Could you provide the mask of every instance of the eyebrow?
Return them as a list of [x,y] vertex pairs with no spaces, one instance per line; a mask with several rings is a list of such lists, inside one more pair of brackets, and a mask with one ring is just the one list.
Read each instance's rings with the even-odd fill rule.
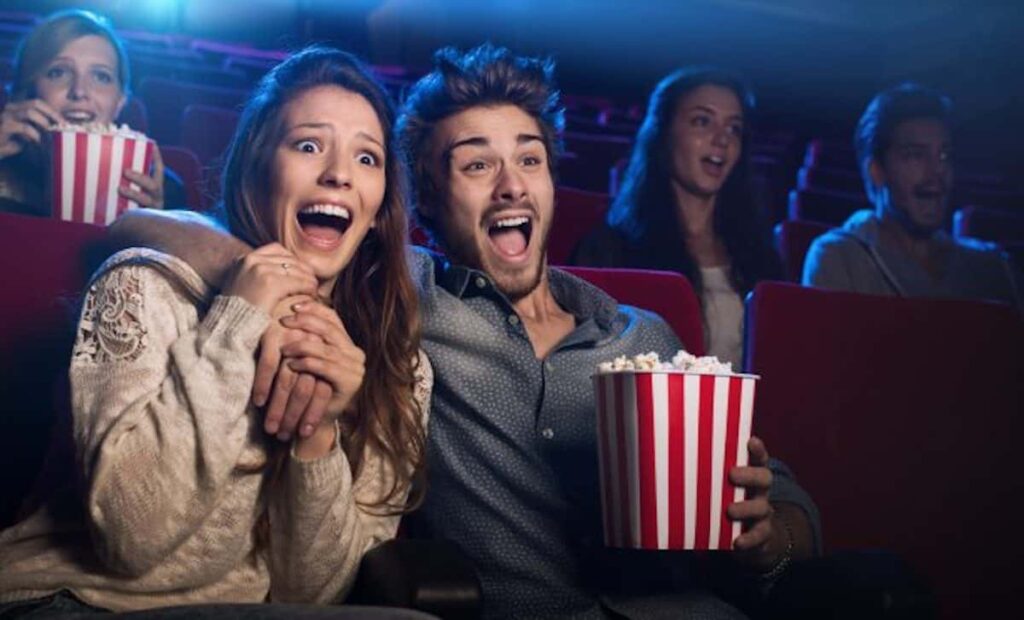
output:
[[[703,105],[699,104],[690,108],[689,111],[697,110],[702,111],[709,113],[713,115],[718,115],[718,111],[716,109]],[[743,114],[734,114],[726,118],[729,120],[736,120],[743,121]]]
[[[486,147],[490,145],[490,141],[486,137],[480,136],[472,136],[467,138],[453,142],[443,151],[442,156],[447,159],[455,149],[464,146],[471,146]],[[521,145],[535,141],[543,143],[543,139],[540,135],[534,134],[522,133],[517,135],[516,140],[517,144]]]
[[[314,122],[310,121],[296,124],[286,128],[286,134],[290,133],[298,129],[325,129],[333,131],[333,127],[330,123],[322,122]],[[384,147],[381,141],[372,135],[364,131],[358,131],[356,135],[364,138],[383,148]]]
[[[52,59],[49,64],[51,65],[57,62],[74,62],[75,58],[71,56],[61,55]],[[103,63],[93,63],[87,66],[90,68],[101,68],[106,69],[112,72],[116,72],[114,66]]]

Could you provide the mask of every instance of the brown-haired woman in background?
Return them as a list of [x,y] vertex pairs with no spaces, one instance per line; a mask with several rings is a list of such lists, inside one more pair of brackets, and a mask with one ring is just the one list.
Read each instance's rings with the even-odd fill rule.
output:
[[[240,261],[217,296],[183,261],[151,250],[130,249],[113,256],[96,274],[87,294],[71,363],[72,405],[78,463],[68,468],[71,493],[56,489],[37,513],[0,534],[0,600],[38,607],[61,597],[85,608],[124,610],[199,603],[334,602],[346,596],[364,552],[395,534],[401,514],[418,503],[422,488],[424,430],[432,380],[429,364],[420,351],[416,299],[405,260],[406,194],[401,157],[392,150],[393,109],[384,90],[350,54],[327,48],[310,48],[287,59],[264,78],[240,119],[224,174],[224,209],[230,232],[258,248]],[[257,343],[271,321],[306,332],[282,351],[291,369],[318,376],[332,388],[324,420],[283,443],[265,433],[262,413],[250,403]]]
[[698,67],[680,70],[664,78],[653,91],[645,118],[639,130],[622,189],[608,212],[606,222],[579,245],[571,262],[580,265],[607,267],[629,267],[677,271],[688,277],[702,303],[707,352],[739,367],[743,349],[743,298],[759,280],[782,277],[780,260],[772,245],[770,228],[759,214],[748,186],[749,128],[755,97],[737,76],[715,68]]

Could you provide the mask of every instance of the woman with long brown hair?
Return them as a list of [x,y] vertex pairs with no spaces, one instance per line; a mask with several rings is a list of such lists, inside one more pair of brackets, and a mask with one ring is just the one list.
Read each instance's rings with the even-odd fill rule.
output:
[[[224,177],[224,212],[229,230],[257,248],[238,263],[217,296],[186,263],[163,253],[132,248],[113,256],[95,275],[86,295],[71,364],[73,427],[79,462],[68,468],[69,493],[57,488],[42,509],[0,535],[0,601],[14,601],[28,612],[60,595],[87,609],[128,610],[197,603],[332,602],[345,597],[364,551],[395,534],[400,515],[416,504],[422,488],[424,427],[432,381],[428,360],[420,353],[416,299],[405,260],[406,222],[403,159],[392,149],[393,108],[382,88],[350,54],[329,48],[310,48],[287,59],[264,78],[243,114],[228,156]],[[323,421],[283,443],[265,433],[261,411],[249,402],[255,371],[254,355],[262,334],[275,319],[305,334],[281,350],[291,369],[319,377],[332,389]]]

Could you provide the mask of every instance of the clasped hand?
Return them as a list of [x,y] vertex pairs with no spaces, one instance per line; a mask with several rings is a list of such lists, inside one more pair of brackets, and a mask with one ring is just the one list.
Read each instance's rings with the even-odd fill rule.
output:
[[269,313],[272,320],[261,339],[252,393],[252,404],[264,409],[264,431],[286,442],[295,436],[309,437],[322,425],[331,424],[345,412],[362,383],[365,372],[365,354],[352,340],[337,313],[317,300],[318,282],[311,268],[280,244],[273,243],[249,253],[236,264],[224,292],[241,296]]

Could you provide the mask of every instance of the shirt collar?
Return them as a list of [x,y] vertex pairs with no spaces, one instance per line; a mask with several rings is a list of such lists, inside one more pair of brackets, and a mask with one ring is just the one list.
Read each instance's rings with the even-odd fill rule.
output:
[[[618,312],[618,303],[599,288],[558,268],[548,267],[549,286],[557,303],[575,316],[580,324],[592,318],[602,330],[610,330]],[[492,290],[501,295],[495,288],[489,275],[480,270],[454,264],[442,257],[437,257],[435,264],[437,282],[452,295],[462,298],[478,291]],[[486,286],[470,286],[481,281]]]

